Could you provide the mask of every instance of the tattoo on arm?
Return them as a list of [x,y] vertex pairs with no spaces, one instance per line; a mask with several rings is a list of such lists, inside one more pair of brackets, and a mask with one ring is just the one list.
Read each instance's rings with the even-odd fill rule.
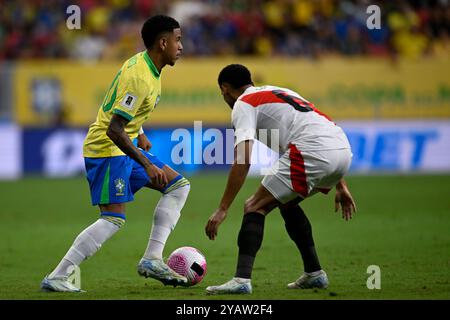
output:
[[125,131],[125,127],[129,121],[119,115],[113,114],[112,118],[107,131],[107,135],[115,144],[120,150],[142,165],[143,167],[147,167],[152,164],[147,157],[143,156],[141,152],[134,145]]

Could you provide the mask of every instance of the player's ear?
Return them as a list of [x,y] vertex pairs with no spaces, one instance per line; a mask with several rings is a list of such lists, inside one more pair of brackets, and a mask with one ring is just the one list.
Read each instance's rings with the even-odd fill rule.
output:
[[159,40],[159,45],[160,49],[164,51],[167,47],[168,43],[168,39],[167,36],[162,36]]

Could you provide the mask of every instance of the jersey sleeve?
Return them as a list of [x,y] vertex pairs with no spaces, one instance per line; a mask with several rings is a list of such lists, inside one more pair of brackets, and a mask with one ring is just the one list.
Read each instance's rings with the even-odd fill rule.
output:
[[237,101],[233,107],[232,118],[232,124],[234,128],[235,132],[235,139],[234,146],[237,146],[240,142],[248,140],[254,140],[256,136],[256,113],[255,108],[250,105],[246,103],[241,101]]
[[112,112],[121,116],[125,118],[130,121],[133,119],[137,111],[142,104],[144,100],[148,95],[150,89],[148,84],[142,79],[138,77],[132,77],[134,78],[127,79],[118,85],[119,86],[117,91],[118,93],[114,103]]

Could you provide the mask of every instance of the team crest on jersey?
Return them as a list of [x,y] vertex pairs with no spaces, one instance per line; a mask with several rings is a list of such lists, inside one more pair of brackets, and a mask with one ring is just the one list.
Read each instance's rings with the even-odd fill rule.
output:
[[136,100],[137,100],[137,97],[128,93],[127,93],[123,99],[122,100],[120,104],[124,107],[131,110],[132,109],[134,105]]
[[124,194],[123,192],[126,185],[124,180],[121,178],[119,178],[114,181],[114,182],[116,190],[116,196],[123,196]]

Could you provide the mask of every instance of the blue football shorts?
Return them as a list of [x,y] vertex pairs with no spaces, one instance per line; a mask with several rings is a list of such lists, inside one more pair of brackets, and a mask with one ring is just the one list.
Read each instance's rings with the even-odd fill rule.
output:
[[[130,202],[134,200],[134,193],[150,182],[150,179],[141,165],[127,155],[111,157],[95,158],[84,157],[87,178],[90,188],[92,205]],[[166,165],[154,155],[141,149],[140,150],[157,168],[161,168]]]

